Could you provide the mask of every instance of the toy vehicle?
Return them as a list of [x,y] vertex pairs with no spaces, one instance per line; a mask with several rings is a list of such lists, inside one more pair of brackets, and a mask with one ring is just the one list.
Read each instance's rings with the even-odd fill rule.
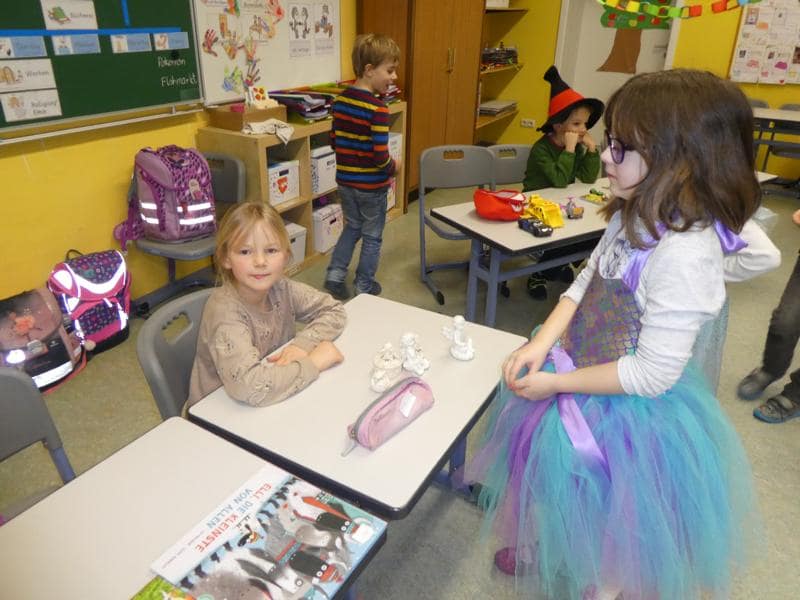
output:
[[521,218],[534,218],[539,220],[546,225],[554,228],[559,227],[563,227],[564,223],[559,205],[554,202],[544,199],[537,194],[532,194],[528,199],[528,204],[523,211]]
[[585,200],[599,205],[604,203],[607,199],[606,195],[601,191],[595,188],[591,188],[588,194],[581,197]]
[[522,229],[530,233],[536,237],[546,237],[552,235],[554,229],[540,220],[540,219],[533,217],[521,218],[518,221],[518,226]]

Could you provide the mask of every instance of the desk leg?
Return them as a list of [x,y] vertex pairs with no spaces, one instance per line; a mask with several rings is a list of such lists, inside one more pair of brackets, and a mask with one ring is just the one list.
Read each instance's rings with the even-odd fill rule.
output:
[[496,248],[491,248],[490,253],[490,263],[487,284],[487,293],[486,300],[484,324],[488,326],[493,327],[495,323],[497,295],[499,284],[500,260],[500,253]]
[[468,276],[467,291],[466,314],[465,319],[471,322],[475,322],[475,316],[477,301],[477,282],[478,278],[477,274],[482,247],[482,243],[474,238],[471,243],[471,252]]

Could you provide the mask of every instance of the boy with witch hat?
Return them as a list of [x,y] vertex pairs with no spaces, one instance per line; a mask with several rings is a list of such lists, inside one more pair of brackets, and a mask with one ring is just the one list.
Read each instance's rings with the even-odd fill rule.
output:
[[[585,183],[594,183],[600,171],[600,153],[596,143],[588,131],[599,119],[604,109],[604,104],[598,99],[584,97],[567,85],[561,78],[555,66],[551,66],[545,73],[543,78],[550,83],[551,89],[547,121],[539,129],[544,135],[532,146],[523,183],[523,191],[527,191],[550,187],[562,188],[574,182],[576,178]],[[532,274],[528,281],[528,292],[535,299],[547,299],[546,281],[559,279],[569,284],[575,277],[569,264]],[[539,261],[550,260],[576,251],[585,246],[588,251],[596,244],[596,240],[546,252]]]

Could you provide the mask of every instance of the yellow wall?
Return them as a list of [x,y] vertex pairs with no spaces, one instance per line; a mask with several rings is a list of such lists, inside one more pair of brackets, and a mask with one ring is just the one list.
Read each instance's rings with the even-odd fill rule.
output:
[[[3,191],[0,195],[0,221],[2,228],[0,239],[0,299],[44,284],[52,266],[63,258],[69,248],[89,252],[118,247],[112,236],[113,227],[126,217],[126,194],[134,155],[142,146],[156,147],[171,144],[194,147],[196,130],[207,123],[203,113],[56,137],[0,147],[0,179],[3,183]],[[126,257],[133,277],[132,296],[138,297],[166,283],[166,260],[140,253],[133,246]],[[350,59],[355,31],[355,0],[341,0],[342,41],[341,46],[342,78],[352,78]],[[202,266],[208,261],[178,265],[179,276]]]

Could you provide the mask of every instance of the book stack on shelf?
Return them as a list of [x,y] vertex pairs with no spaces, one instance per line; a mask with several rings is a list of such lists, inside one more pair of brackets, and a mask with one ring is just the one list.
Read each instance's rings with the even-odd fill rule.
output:
[[329,118],[331,113],[331,108],[334,97],[334,95],[317,92],[305,91],[299,92],[273,92],[269,95],[274,99],[287,107],[289,120],[297,122],[306,123],[312,122]]
[[252,597],[322,599],[333,598],[351,573],[385,538],[385,522],[272,465],[260,470],[151,565],[157,577],[140,590],[133,600],[159,600],[164,597],[216,600]]
[[487,47],[482,50],[481,55],[481,70],[483,71],[518,65],[518,53],[516,47],[512,46],[506,47],[501,41],[498,47]]
[[479,114],[487,116],[499,116],[504,114],[513,112],[517,110],[517,102],[513,100],[507,100],[496,99],[485,101],[480,103],[479,108]]

